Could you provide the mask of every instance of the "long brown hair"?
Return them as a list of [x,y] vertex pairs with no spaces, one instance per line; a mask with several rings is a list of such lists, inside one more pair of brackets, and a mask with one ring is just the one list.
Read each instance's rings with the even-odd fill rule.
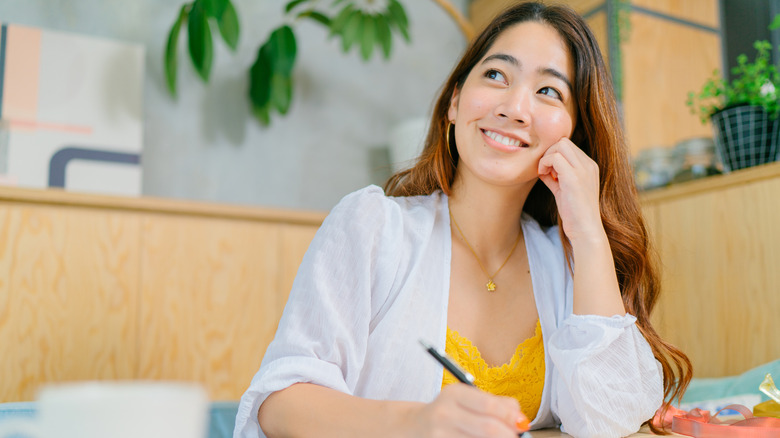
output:
[[[458,160],[457,150],[445,141],[449,122],[447,113],[454,91],[461,88],[472,69],[484,56],[502,32],[521,22],[534,21],[554,27],[566,43],[574,62],[573,94],[578,116],[571,139],[598,164],[600,175],[600,208],[602,220],[611,248],[623,301],[628,311],[637,318],[637,324],[663,368],[665,410],[673,399],[680,399],[692,376],[692,364],[683,352],[661,339],[652,326],[649,317],[659,295],[659,284],[649,238],[642,216],[612,84],[595,37],[580,16],[565,6],[548,6],[538,3],[525,3],[511,7],[495,18],[479,36],[473,40],[447,80],[435,105],[423,152],[413,167],[393,175],[385,185],[386,194],[394,196],[409,196],[429,194],[437,190],[450,194]],[[543,226],[561,224],[553,195],[540,180],[536,182],[522,209]],[[568,240],[562,235],[567,259],[571,259],[572,251]]]

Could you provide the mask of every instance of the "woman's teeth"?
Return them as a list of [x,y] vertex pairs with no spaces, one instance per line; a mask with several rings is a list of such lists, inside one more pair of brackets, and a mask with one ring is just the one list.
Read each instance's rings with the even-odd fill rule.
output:
[[508,137],[503,136],[492,131],[484,130],[485,134],[492,139],[504,145],[518,147],[522,144],[519,140]]

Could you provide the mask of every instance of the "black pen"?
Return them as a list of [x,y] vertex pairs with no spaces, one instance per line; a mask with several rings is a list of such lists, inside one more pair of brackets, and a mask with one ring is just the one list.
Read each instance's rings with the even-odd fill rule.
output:
[[[419,341],[428,353],[432,356],[449,372],[460,382],[475,387],[474,381],[474,377],[459,366],[448,357],[445,352],[439,350],[421,339]],[[517,435],[522,438],[532,438],[530,433],[524,433],[522,432]]]
[[418,340],[424,348],[449,372],[460,382],[471,386],[475,386],[473,376],[461,368],[447,356],[445,352],[441,352],[431,345],[422,340]]

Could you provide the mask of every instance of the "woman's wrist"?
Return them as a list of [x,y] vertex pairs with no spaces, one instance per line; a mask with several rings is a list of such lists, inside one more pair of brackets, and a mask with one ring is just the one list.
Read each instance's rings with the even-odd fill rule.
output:
[[384,417],[385,423],[380,426],[382,432],[374,435],[390,437],[399,437],[416,438],[419,434],[416,427],[419,422],[420,415],[425,406],[423,403],[415,402],[385,401],[386,406],[381,411],[389,413]]
[[609,240],[602,225],[589,230],[574,234],[571,236],[567,236],[572,246],[572,250],[575,252],[574,256],[576,257],[576,252],[581,251],[586,254],[610,248]]

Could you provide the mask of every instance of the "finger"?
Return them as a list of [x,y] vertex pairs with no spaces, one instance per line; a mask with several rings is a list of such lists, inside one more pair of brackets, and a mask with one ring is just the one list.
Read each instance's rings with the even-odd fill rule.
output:
[[540,160],[538,170],[538,175],[550,174],[554,181],[558,181],[561,176],[571,172],[575,169],[574,168],[567,158],[560,152],[552,152],[554,153],[544,155]]
[[482,391],[476,388],[465,386],[469,391],[458,399],[459,403],[466,409],[479,415],[484,416],[489,416],[499,420],[504,424],[510,426],[514,426],[521,413],[518,401],[513,398],[493,395]]
[[482,438],[483,437],[516,438],[519,431],[514,424],[508,424],[494,417],[482,416],[474,416],[466,416],[459,424],[458,431],[467,436]]
[[588,155],[568,138],[564,137],[548,149],[548,152],[553,153],[559,153],[565,157],[572,165],[574,167],[580,167],[586,163],[593,161]]
[[530,428],[530,420],[521,412],[520,414],[515,421],[515,425],[517,429],[518,432],[524,432],[529,430]]
[[599,167],[595,160],[579,147],[567,138],[563,140],[561,150],[564,155],[575,168],[584,170],[592,174],[599,174]]

